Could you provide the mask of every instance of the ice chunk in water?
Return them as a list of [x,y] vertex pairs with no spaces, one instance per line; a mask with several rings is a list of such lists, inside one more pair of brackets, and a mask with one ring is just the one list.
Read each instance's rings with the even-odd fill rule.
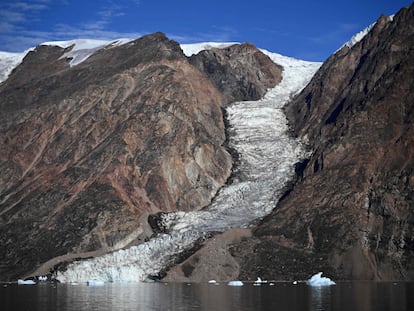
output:
[[228,284],[228,286],[242,286],[244,285],[243,282],[239,281],[230,281]]
[[19,279],[18,282],[19,285],[32,285],[36,284],[36,282],[32,280],[25,280]]
[[329,278],[327,277],[322,277],[322,272],[319,272],[311,277],[310,279],[306,281],[306,284],[310,286],[326,286],[335,285],[336,283]]
[[104,281],[98,280],[88,280],[87,283],[88,286],[100,286],[104,285]]

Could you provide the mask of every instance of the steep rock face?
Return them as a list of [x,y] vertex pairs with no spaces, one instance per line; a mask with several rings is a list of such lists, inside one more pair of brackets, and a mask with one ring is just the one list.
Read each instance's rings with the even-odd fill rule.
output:
[[122,247],[149,235],[145,232],[146,214],[162,211],[200,209],[208,203],[230,174],[231,158],[222,145],[225,139],[221,106],[225,99],[208,79],[188,62],[177,43],[170,41],[161,34],[154,34],[115,48],[108,47],[97,52],[76,67],[68,67],[68,60],[61,57],[68,49],[51,46],[41,46],[27,55],[23,62],[0,87],[0,130],[1,134],[0,145],[0,236],[1,280],[19,277],[48,262],[43,270],[60,261],[100,254]]
[[241,278],[254,278],[258,275],[271,279],[306,279],[313,273],[322,271],[337,279],[414,279],[414,174],[414,111],[414,6],[400,11],[393,19],[382,16],[365,38],[351,49],[345,47],[328,59],[304,91],[288,105],[286,112],[297,134],[308,139],[313,153],[309,160],[297,166],[298,180],[272,213],[254,231],[254,237],[234,246],[232,252],[241,264]]
[[257,100],[263,97],[267,90],[281,81],[282,67],[276,64],[267,56],[262,53],[251,44],[245,43],[240,45],[237,44],[223,49],[219,49],[215,48],[203,51],[190,57],[190,62],[207,75],[220,91],[225,94],[229,102],[245,100]]

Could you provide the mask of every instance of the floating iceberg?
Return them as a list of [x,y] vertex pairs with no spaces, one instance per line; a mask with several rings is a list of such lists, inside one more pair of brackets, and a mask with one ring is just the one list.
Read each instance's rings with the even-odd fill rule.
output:
[[322,277],[322,272],[319,272],[311,277],[310,279],[306,281],[306,284],[310,286],[326,286],[335,285],[336,283],[329,278],[325,277]]
[[268,283],[267,282],[266,280],[263,280],[259,277],[257,277],[257,279],[254,283],[253,285],[255,286],[259,286],[264,283]]
[[267,283],[267,280],[263,280],[259,277],[256,278],[258,279],[254,282],[259,284],[263,283]]
[[19,285],[35,285],[36,283],[35,281],[31,280],[25,280],[19,279],[18,282]]
[[104,281],[98,280],[88,280],[87,283],[88,286],[100,286],[104,285]]
[[244,285],[243,282],[239,281],[231,281],[226,285],[231,286],[242,286]]

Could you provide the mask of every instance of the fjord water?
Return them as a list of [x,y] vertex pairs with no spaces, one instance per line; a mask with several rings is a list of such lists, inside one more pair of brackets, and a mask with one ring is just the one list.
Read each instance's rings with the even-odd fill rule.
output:
[[379,311],[414,310],[414,283],[404,282],[340,282],[336,285],[316,287],[308,286],[304,283],[276,283],[272,286],[268,283],[256,286],[252,283],[245,283],[244,286],[234,287],[223,284],[148,283],[126,283],[122,284],[108,283],[102,286],[95,286],[60,284],[19,285],[13,284],[1,285],[0,292],[1,310],[66,310],[145,310],[241,310],[350,310]]

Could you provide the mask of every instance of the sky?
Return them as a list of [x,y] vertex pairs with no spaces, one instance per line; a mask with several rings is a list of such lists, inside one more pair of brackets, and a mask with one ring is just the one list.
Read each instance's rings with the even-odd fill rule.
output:
[[286,0],[282,1],[270,0],[214,0],[210,1],[184,0],[52,0],[0,0],[0,51],[22,52],[43,42],[79,39],[102,39],[109,40],[121,38],[136,38],[159,31],[164,32],[168,37],[181,43],[194,43],[210,41],[221,42],[249,42],[261,48],[288,56],[311,61],[323,61],[339,48],[355,34],[377,20],[381,14],[390,15],[397,13],[401,8],[412,4],[411,0],[313,0]]

